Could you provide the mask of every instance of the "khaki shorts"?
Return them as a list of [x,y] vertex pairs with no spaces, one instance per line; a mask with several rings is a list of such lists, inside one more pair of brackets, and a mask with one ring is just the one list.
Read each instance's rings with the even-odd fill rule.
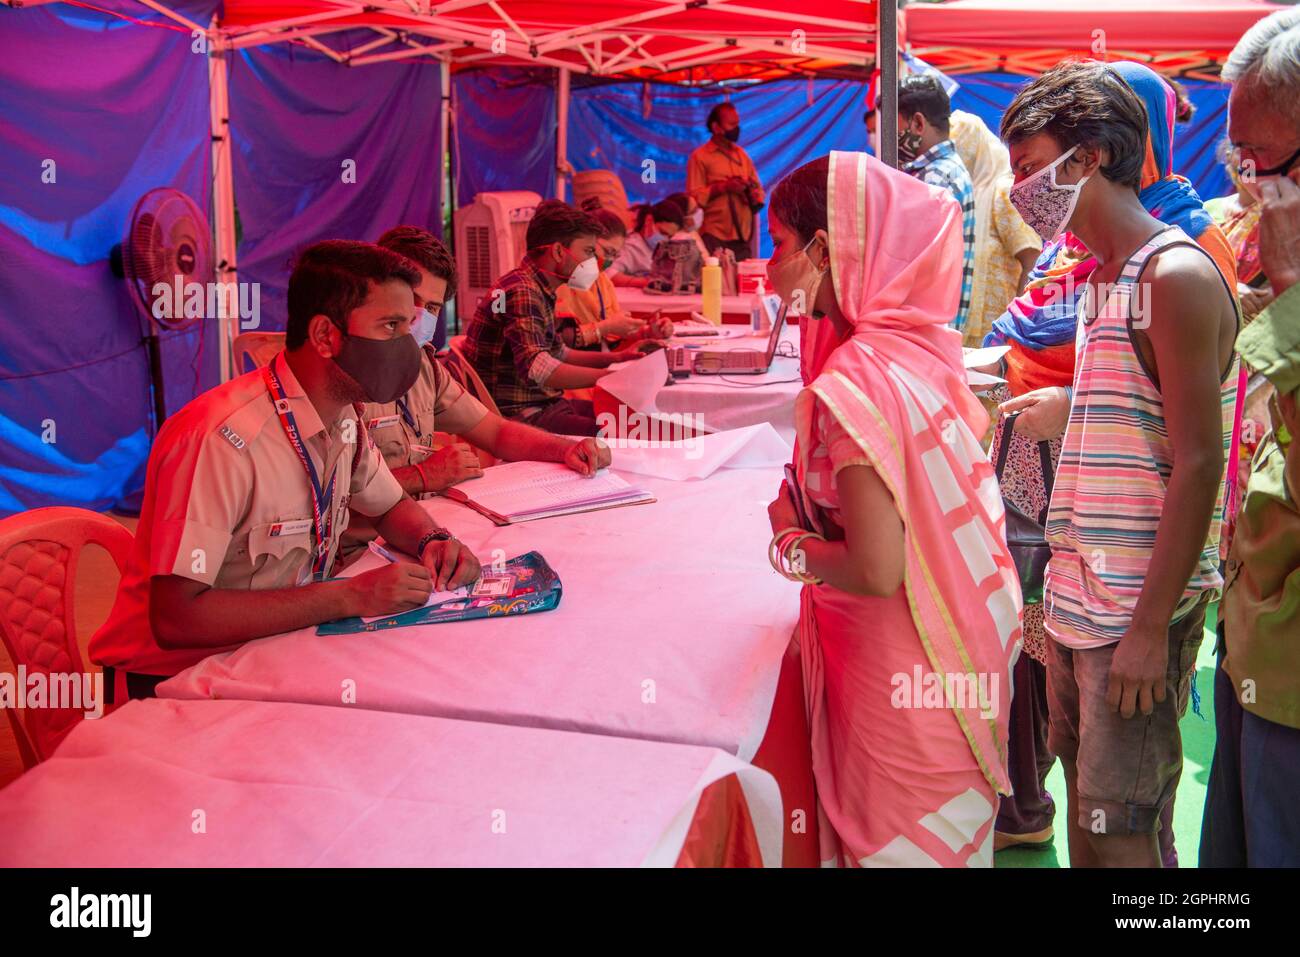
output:
[[1055,754],[1076,767],[1079,825],[1092,832],[1128,835],[1158,831],[1161,813],[1173,797],[1182,771],[1183,757],[1179,720],[1185,713],[1211,593],[1207,593],[1187,614],[1170,625],[1166,696],[1148,717],[1138,713],[1127,719],[1109,709],[1106,698],[1110,668],[1117,643],[1093,649],[1072,650],[1048,638],[1047,684],[1050,720],[1049,745]]

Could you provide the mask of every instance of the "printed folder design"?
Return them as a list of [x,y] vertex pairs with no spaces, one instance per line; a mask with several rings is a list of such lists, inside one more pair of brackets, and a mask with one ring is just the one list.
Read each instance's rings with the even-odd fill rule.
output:
[[478,582],[431,604],[405,612],[368,621],[355,617],[324,623],[317,628],[317,635],[340,635],[375,631],[389,628],[516,615],[552,610],[557,607],[562,596],[562,582],[539,552],[533,551],[506,561],[503,565],[486,569]]

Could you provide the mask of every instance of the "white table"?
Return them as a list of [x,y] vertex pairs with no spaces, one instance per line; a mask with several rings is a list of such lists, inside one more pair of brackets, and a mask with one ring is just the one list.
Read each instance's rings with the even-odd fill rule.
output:
[[630,474],[627,479],[656,493],[658,502],[497,528],[477,514],[441,498],[422,503],[488,562],[536,549],[552,564],[564,584],[563,601],[555,611],[512,618],[411,627],[357,635],[320,637],[310,628],[259,640],[207,659],[158,687],[162,697],[270,700],[342,706],[345,688],[355,689],[355,707],[628,737],[712,747],[749,761],[765,735],[783,657],[798,617],[798,588],[770,569],[765,552],[771,535],[765,508],[780,485],[780,469],[722,469],[706,480],[677,482]]
[[[148,700],[129,703],[105,719],[83,721],[49,759],[0,792],[0,866],[53,867],[513,866],[671,866],[679,860],[704,788],[735,773],[744,792],[739,813],[751,821],[764,864],[779,864],[782,835],[781,800],[771,776],[715,749],[343,708],[265,702]],[[735,834],[735,822],[713,822],[712,838]]]
[[[650,415],[663,414],[691,424],[700,424],[709,432],[732,430],[769,422],[789,445],[795,443],[794,402],[802,387],[798,358],[777,355],[768,371],[759,375],[692,375],[669,382],[664,356],[655,353],[621,367],[600,382],[600,388],[630,410]],[[721,338],[692,337],[673,339],[672,344],[714,350],[751,349],[766,353],[768,336],[744,335]],[[782,330],[780,351],[797,356],[800,336],[798,327],[788,325]],[[598,403],[598,409],[605,409],[604,403]]]

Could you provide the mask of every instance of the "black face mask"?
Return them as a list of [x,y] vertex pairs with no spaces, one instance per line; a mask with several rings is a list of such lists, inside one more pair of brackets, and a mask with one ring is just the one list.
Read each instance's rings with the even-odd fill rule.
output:
[[1255,169],[1255,176],[1273,176],[1286,175],[1292,166],[1300,156],[1300,148],[1289,158],[1278,166],[1267,169]]
[[421,351],[413,336],[408,334],[392,339],[372,339],[343,333],[342,349],[334,359],[337,366],[360,385],[369,402],[386,403],[394,401],[407,393],[416,382],[421,370]]
[[910,161],[916,158],[921,152],[922,135],[909,130],[903,130],[898,135],[898,152],[900,160]]
[[739,125],[733,129],[727,130],[722,133],[726,139],[734,143],[738,141],[740,134],[740,127]]

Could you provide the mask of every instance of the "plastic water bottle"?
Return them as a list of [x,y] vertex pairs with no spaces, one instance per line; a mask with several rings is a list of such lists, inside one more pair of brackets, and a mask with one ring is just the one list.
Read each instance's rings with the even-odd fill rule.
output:
[[701,280],[703,300],[701,312],[708,321],[715,325],[721,325],[721,294],[722,272],[718,258],[711,256],[706,259],[701,271]]
[[750,301],[751,332],[755,334],[767,334],[770,330],[770,323],[764,300],[766,296],[765,286],[763,278],[759,278],[757,288]]

